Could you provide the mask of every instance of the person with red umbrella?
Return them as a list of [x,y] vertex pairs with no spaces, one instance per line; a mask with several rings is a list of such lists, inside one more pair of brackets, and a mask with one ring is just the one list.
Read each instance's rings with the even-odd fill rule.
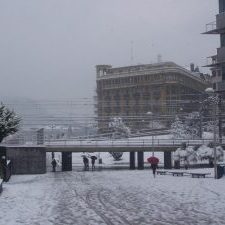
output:
[[152,156],[147,159],[147,160],[151,165],[152,171],[153,169],[153,175],[155,179],[155,175],[156,171],[159,161],[159,159],[158,158],[154,156],[154,153]]

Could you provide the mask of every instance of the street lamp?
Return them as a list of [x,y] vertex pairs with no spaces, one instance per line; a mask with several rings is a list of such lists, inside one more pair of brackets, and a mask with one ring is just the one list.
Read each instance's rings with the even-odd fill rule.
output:
[[217,179],[217,161],[216,144],[216,132],[217,112],[218,101],[218,97],[215,92],[213,88],[208,88],[204,91],[210,96],[211,96],[210,102],[212,103],[213,109],[213,144],[214,160],[214,178]]
[[[51,140],[53,140],[53,128],[55,128],[57,126],[53,124],[50,125],[51,129]],[[52,161],[55,157],[55,154],[56,153],[52,152]]]
[[[153,113],[149,111],[149,112],[146,113],[147,115],[151,117],[151,129],[153,133]],[[152,132],[151,136],[152,134],[152,143],[153,155],[154,157],[154,150],[153,146],[154,140],[154,136]]]
[[148,117],[149,115],[151,118],[151,128],[153,131],[153,113],[150,111],[146,113]]

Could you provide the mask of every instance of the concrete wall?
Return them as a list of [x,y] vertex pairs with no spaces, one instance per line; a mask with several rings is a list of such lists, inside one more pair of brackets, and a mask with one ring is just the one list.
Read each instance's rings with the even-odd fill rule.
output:
[[12,174],[41,174],[46,173],[46,152],[45,148],[41,147],[7,147],[6,154],[7,158],[11,160],[12,162]]

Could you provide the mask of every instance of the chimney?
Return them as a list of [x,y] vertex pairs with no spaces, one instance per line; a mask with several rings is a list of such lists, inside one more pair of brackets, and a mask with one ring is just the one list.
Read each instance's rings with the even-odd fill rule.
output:
[[190,66],[190,71],[193,72],[195,71],[195,67],[194,63],[191,63]]

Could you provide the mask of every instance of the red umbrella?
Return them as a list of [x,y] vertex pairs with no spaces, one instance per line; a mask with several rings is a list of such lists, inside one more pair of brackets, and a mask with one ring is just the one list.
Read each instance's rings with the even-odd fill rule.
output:
[[153,157],[149,157],[147,160],[150,164],[157,165],[159,163],[159,159],[156,157],[152,156]]

